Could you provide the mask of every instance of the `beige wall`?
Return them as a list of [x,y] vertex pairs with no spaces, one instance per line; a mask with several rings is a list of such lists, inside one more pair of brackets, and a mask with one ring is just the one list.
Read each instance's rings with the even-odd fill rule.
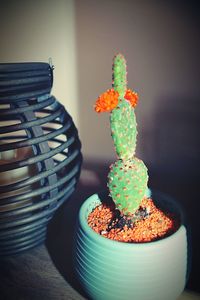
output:
[[178,159],[183,160],[187,163],[191,159],[198,157],[197,140],[197,113],[199,106],[200,87],[199,82],[199,55],[200,51],[198,14],[195,16],[195,7],[191,5],[189,0],[187,4],[174,1],[114,0],[103,0],[99,1],[87,0],[75,0],[76,10],[77,43],[78,59],[79,99],[80,131],[82,140],[85,159],[90,158],[106,160],[113,160],[115,156],[109,128],[109,116],[105,113],[98,116],[93,110],[93,106],[98,95],[111,87],[111,68],[113,55],[118,52],[122,52],[126,57],[128,64],[128,77],[129,87],[134,89],[139,93],[140,99],[136,112],[139,132],[137,154],[146,161],[158,166],[164,163],[174,166]]
[[62,102],[70,113],[78,127],[78,116],[76,66],[75,30],[74,13],[74,0],[48,0],[36,1],[30,0],[6,1],[1,1],[0,8],[0,62],[9,62],[42,61],[47,62],[50,56],[55,67],[54,74],[54,83],[52,92],[60,102]]
[[187,162],[196,161],[198,156],[197,139],[197,125],[200,89],[198,72],[200,47],[199,36],[199,23],[194,6],[175,5],[176,1],[114,0],[103,0],[99,1],[89,0],[45,0],[41,1],[21,0],[17,1],[1,1],[0,14],[0,62],[31,61],[47,61],[51,56],[55,65],[53,94],[64,104],[72,116],[79,130],[83,146],[84,159],[114,160],[115,156],[109,128],[109,114],[97,115],[93,110],[93,106],[98,95],[111,87],[111,68],[113,55],[120,51],[125,55],[128,63],[128,77],[129,87],[134,89],[139,93],[140,99],[139,104],[136,110],[139,133],[137,151],[137,155],[147,162],[160,167],[164,163],[172,166],[178,160]]

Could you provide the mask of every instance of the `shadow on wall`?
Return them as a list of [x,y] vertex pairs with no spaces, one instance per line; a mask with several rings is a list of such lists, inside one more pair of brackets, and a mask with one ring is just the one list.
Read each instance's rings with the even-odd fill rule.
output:
[[199,133],[200,107],[199,99],[195,97],[164,97],[160,99],[154,114],[154,129],[152,137],[152,144],[154,156],[154,167],[150,168],[150,185],[155,188],[172,195],[180,202],[184,209],[191,233],[192,247],[192,265],[190,277],[188,284],[188,288],[200,291],[199,273],[200,265],[200,259],[199,255],[200,251],[199,234],[200,222],[199,213],[200,209],[199,192],[199,184],[200,172],[199,167],[200,163],[200,159],[198,151],[200,146]]
[[198,150],[200,145],[199,136],[200,103],[198,98],[192,97],[187,98],[177,97],[172,98],[170,97],[163,98],[156,107],[154,118],[154,138],[153,136],[154,153],[156,154],[155,161],[156,168],[167,173],[175,175],[184,180],[191,181],[200,174],[198,164],[200,160]]
[[[157,94],[161,95],[165,93],[173,95],[177,90],[188,95],[191,91],[199,93],[199,54],[200,50],[199,29],[199,10],[193,1],[157,1],[133,0],[120,1],[112,0],[108,1],[104,0],[95,2],[91,0],[75,0],[76,18],[77,66],[79,100],[80,134],[83,145],[83,157],[109,159],[114,158],[113,146],[110,136],[108,114],[97,117],[93,110],[93,106],[98,95],[111,87],[111,69],[113,55],[119,52],[123,53],[127,60],[128,72],[128,86],[138,92],[141,101],[137,109],[137,120],[140,127],[144,124],[149,127],[144,132],[148,139],[153,133],[152,128],[152,116],[156,102]],[[138,156],[150,162],[154,154],[150,152],[143,154],[143,147],[138,147]],[[148,143],[146,139],[144,143],[153,149],[153,143],[149,138]],[[165,100],[163,105],[167,106],[169,98]],[[139,140],[144,140],[139,133]],[[177,108],[181,105],[174,103]],[[190,98],[185,100],[190,102]],[[138,146],[142,143],[138,141]],[[171,100],[177,101],[176,98]]]

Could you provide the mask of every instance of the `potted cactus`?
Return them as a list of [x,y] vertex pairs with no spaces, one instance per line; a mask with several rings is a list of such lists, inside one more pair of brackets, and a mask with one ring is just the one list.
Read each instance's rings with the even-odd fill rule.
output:
[[152,191],[148,188],[148,172],[144,162],[135,156],[137,129],[135,110],[138,98],[136,93],[127,88],[127,80],[126,61],[120,53],[114,57],[113,66],[113,78],[112,88],[103,94],[97,99],[95,107],[96,112],[109,111],[111,132],[117,156],[117,160],[111,165],[108,177],[108,191],[92,195],[84,202],[80,210],[76,229],[74,255],[75,270],[79,280],[90,298],[106,300],[118,299],[153,300],[175,300],[182,292],[186,283],[187,265],[187,237],[182,212],[179,206],[174,200],[163,194]]

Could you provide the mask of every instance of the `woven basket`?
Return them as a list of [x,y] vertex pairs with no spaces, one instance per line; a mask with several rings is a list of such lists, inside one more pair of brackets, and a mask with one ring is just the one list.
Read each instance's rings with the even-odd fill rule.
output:
[[15,63],[11,64],[0,64],[0,257],[17,253],[32,248],[44,242],[48,223],[59,206],[71,195],[75,188],[79,177],[82,159],[80,142],[77,131],[72,119],[65,109],[50,93],[53,80],[52,67],[46,63]]

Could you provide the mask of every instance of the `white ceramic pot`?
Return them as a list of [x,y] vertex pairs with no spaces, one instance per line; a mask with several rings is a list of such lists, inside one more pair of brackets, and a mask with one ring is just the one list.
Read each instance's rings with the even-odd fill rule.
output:
[[[94,208],[101,203],[102,195],[94,194],[85,201],[80,209],[75,237],[74,261],[76,273],[81,284],[90,298],[100,300],[175,300],[182,292],[185,286],[187,269],[187,238],[185,226],[182,224],[178,230],[170,236],[154,242],[146,243],[125,243],[111,240],[99,235],[90,228],[87,223],[87,216]],[[154,192],[152,197],[156,203],[162,207],[174,212],[182,219],[183,217],[181,211],[176,202],[162,194]]]

